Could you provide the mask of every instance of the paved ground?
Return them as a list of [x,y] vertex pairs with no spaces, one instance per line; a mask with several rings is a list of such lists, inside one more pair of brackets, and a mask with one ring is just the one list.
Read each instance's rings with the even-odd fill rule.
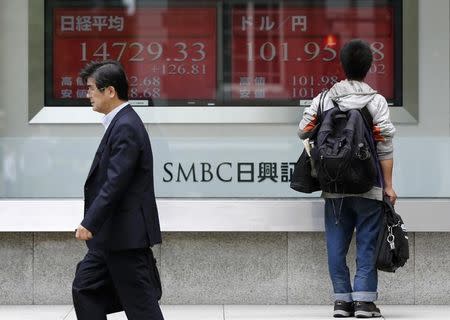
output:
[[[332,319],[331,314],[332,306],[315,306],[271,305],[267,306],[241,305],[163,305],[162,309],[166,320],[292,320],[296,319],[313,320]],[[72,306],[16,306],[4,305],[0,307],[0,320],[77,320]],[[403,320],[412,319],[424,319],[428,320],[441,319],[450,319],[450,306],[392,306],[379,306],[385,319],[399,319]],[[124,313],[119,313],[108,316],[108,319],[115,320],[123,320],[127,319]]]

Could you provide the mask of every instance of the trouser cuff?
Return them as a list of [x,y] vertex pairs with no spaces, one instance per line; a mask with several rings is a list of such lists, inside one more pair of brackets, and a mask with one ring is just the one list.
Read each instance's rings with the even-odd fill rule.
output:
[[352,295],[352,293],[334,293],[334,297],[335,301],[339,300],[347,302],[353,302]]
[[378,297],[378,293],[376,292],[368,292],[361,291],[357,292],[353,292],[352,294],[352,297],[353,301],[359,301],[372,302],[376,301]]

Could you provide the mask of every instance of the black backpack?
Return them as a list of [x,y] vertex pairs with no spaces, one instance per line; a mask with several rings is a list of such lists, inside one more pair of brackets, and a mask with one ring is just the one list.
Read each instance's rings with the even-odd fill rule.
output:
[[334,107],[327,111],[323,112],[320,104],[318,110],[319,126],[314,142],[314,147],[311,153],[311,157],[317,172],[317,177],[322,191],[330,193],[336,193],[359,194],[367,192],[376,184],[377,174],[377,156],[375,148],[375,144],[372,133],[372,126],[373,120],[366,106],[360,110],[354,109],[344,112],[340,110],[336,102],[333,101]]

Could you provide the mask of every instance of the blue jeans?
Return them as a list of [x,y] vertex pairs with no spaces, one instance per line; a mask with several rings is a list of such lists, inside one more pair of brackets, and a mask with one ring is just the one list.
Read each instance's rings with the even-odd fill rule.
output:
[[[349,302],[354,301],[375,301],[378,295],[377,290],[378,278],[375,263],[376,246],[378,234],[382,223],[382,202],[374,200],[358,197],[346,197],[335,199],[325,199],[325,223],[327,246],[329,271],[333,286],[335,300],[341,300]],[[355,276],[353,290],[351,283],[349,270],[347,266],[346,259],[349,247],[355,229],[356,227],[356,247],[357,251],[356,266],[357,267]]]

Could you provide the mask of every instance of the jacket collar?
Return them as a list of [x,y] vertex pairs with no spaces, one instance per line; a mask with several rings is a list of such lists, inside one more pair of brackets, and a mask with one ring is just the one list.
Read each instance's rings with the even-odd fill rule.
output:
[[108,126],[107,130],[106,130],[101,142],[100,145],[103,143],[106,143],[107,139],[108,138],[111,131],[118,119],[119,119],[125,114],[132,110],[131,106],[128,104],[120,110],[114,117],[111,121],[111,122]]

